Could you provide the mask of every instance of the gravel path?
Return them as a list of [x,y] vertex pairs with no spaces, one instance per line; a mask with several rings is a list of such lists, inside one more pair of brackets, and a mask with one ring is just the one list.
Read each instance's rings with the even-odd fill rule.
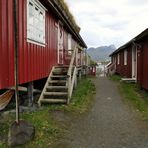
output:
[[56,146],[56,147],[61,148],[148,148],[148,123],[145,123],[137,113],[126,104],[122,100],[122,98],[118,91],[116,84],[109,80],[105,77],[96,78],[95,83],[97,92],[96,93],[96,97],[95,102],[91,110],[86,114],[76,118],[72,121],[69,121],[71,126],[68,128],[66,133],[64,137],[61,137]]

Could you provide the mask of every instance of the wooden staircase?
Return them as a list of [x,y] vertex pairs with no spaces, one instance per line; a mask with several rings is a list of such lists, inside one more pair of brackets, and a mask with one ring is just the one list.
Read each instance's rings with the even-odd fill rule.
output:
[[60,66],[56,67],[53,67],[53,68],[44,87],[44,88],[38,102],[39,106],[41,106],[41,103],[47,102],[48,103],[67,103],[68,97],[68,83],[67,85],[68,79],[67,81],[68,77],[67,75],[68,69],[68,67],[66,66]]
[[42,103],[67,103],[67,105],[70,101],[70,97],[71,98],[74,86],[74,85],[78,84],[76,83],[77,79],[77,68],[75,64],[75,62],[76,54],[77,50],[74,50],[71,59],[70,64],[67,66],[57,66],[53,67],[50,73],[43,90],[38,101],[39,106],[41,106]]

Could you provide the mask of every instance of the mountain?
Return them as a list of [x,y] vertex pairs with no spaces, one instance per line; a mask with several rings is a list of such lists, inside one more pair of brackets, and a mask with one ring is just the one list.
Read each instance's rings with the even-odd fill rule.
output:
[[87,49],[87,50],[88,55],[93,59],[91,60],[98,61],[105,61],[110,59],[109,56],[115,49],[116,51],[116,49],[115,45],[110,45],[108,46],[102,46],[95,48],[92,47]]

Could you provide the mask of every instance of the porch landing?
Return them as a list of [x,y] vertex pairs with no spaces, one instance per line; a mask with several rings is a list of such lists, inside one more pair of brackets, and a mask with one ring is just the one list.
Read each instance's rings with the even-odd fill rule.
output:
[[121,81],[123,81],[131,83],[136,83],[136,78],[121,78]]

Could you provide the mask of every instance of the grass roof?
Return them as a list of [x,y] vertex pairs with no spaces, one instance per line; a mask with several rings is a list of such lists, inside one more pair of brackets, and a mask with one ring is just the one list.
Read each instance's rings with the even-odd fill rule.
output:
[[78,26],[74,17],[71,13],[67,4],[65,1],[66,0],[54,0],[54,1],[62,11],[62,12],[69,22],[71,26],[73,26],[77,33],[78,32],[79,34],[80,30],[80,27]]

